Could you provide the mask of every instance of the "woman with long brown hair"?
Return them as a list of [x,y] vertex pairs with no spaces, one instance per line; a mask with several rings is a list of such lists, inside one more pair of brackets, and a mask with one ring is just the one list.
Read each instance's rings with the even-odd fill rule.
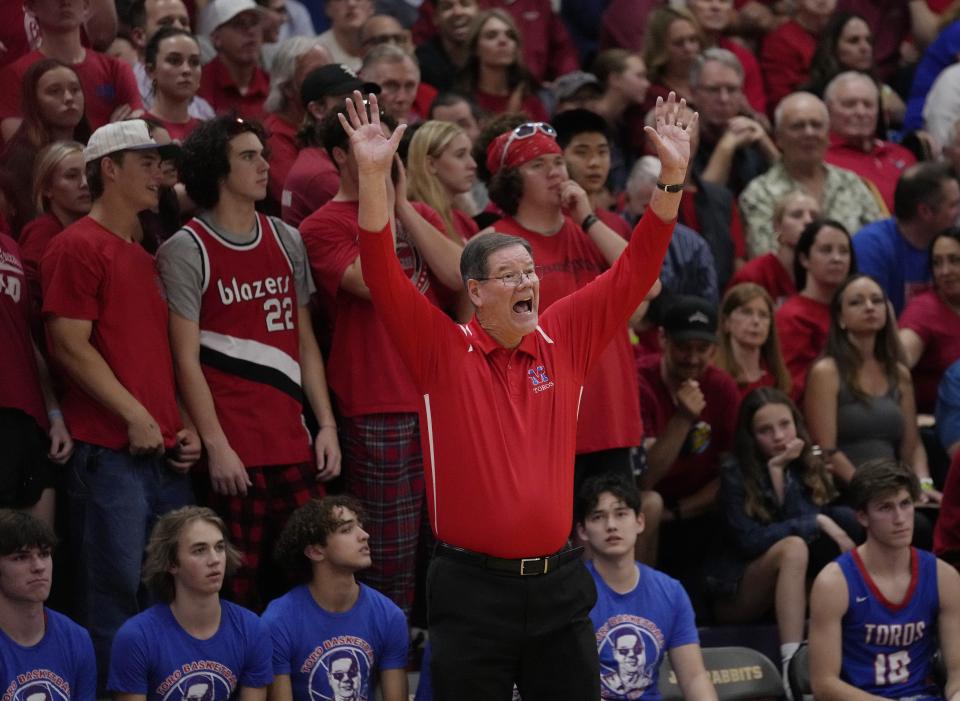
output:
[[537,86],[535,81],[523,64],[522,38],[515,22],[509,13],[498,9],[491,9],[477,15],[472,22],[468,42],[468,61],[461,74],[458,91],[473,98],[479,107],[494,114],[506,112],[524,112],[534,121],[547,121],[548,115],[544,106],[535,93]]

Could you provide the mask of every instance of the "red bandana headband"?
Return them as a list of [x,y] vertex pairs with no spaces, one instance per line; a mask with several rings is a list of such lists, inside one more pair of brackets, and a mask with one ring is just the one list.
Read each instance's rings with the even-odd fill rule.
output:
[[[548,125],[535,124],[526,124],[504,133],[495,138],[488,146],[486,164],[491,175],[504,168],[516,168],[533,159],[543,155],[554,154],[562,154],[562,150],[556,141],[555,136],[551,135],[553,129]],[[525,130],[532,133],[524,135]]]

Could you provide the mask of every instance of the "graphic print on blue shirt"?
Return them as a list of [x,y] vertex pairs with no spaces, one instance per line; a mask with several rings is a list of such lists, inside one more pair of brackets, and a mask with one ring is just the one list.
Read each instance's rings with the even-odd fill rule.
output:
[[903,601],[897,605],[887,601],[870,577],[855,548],[836,559],[846,580],[849,594],[848,609],[842,620],[842,656],[841,679],[871,694],[887,698],[910,698],[918,701],[941,698],[931,675],[931,662],[938,647],[937,622],[939,607],[936,558],[932,553],[911,549],[911,582]]
[[238,687],[263,688],[272,682],[270,635],[264,624],[252,612],[229,602],[221,601],[221,619],[219,628],[213,636],[204,640],[195,638],[184,630],[174,616],[168,604],[157,604],[127,621],[119,630],[113,644],[108,689],[115,692],[145,695],[148,701],[226,701],[236,695]]
[[699,642],[693,610],[688,597],[679,582],[661,572],[637,563],[639,574],[638,582],[632,591],[622,594],[611,589],[597,572],[592,562],[587,562],[587,568],[594,578],[597,590],[597,603],[589,614],[595,630],[601,671],[601,699],[658,701],[660,697],[658,686],[659,670],[664,654],[677,647]]
[[270,603],[263,615],[273,640],[273,670],[275,675],[290,675],[294,701],[368,701],[372,699],[377,670],[404,668],[407,662],[408,637],[405,618],[399,608],[383,595],[361,584],[357,602],[346,612],[334,613],[321,609],[305,584]]
[[0,691],[3,701],[93,701],[96,695],[96,665],[92,642],[87,631],[62,614],[45,608],[46,628],[43,638],[35,646],[21,647],[0,630]]

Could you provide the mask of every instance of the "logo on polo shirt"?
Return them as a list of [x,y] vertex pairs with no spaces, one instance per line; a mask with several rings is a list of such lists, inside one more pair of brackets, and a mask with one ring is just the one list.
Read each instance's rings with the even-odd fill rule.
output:
[[541,392],[554,386],[554,382],[550,380],[543,366],[539,365],[526,371],[531,382],[535,393]]

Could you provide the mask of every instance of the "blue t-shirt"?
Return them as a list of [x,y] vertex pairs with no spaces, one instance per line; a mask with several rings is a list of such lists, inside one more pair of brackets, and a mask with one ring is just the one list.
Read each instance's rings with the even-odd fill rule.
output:
[[912,549],[912,580],[904,601],[897,604],[887,601],[874,583],[855,550],[843,554],[836,560],[847,582],[848,594],[848,608],[842,620],[842,656],[841,679],[870,694],[891,699],[911,698],[915,701],[931,701],[942,698],[932,677],[932,659],[939,645],[937,631],[939,604],[936,557],[928,552]]
[[0,630],[0,678],[2,698],[11,701],[25,701],[36,694],[43,694],[44,701],[93,701],[96,697],[96,663],[92,641],[86,630],[65,616],[45,607],[46,628],[42,639],[36,645],[29,647],[20,646]]
[[401,610],[389,599],[375,590],[361,584],[358,599],[349,611],[338,613],[327,612],[317,604],[307,585],[299,586],[269,604],[263,616],[273,640],[273,672],[277,675],[290,675],[294,701],[317,701],[345,698],[372,699],[376,670],[406,668],[409,642],[406,620]]
[[217,632],[208,640],[200,640],[187,633],[176,620],[168,604],[158,604],[131,618],[120,628],[113,643],[107,689],[115,692],[146,695],[147,701],[228,701],[240,687],[259,688],[268,686],[273,680],[271,665],[272,648],[268,629],[253,612],[226,601],[221,601],[221,621]]
[[872,276],[885,291],[899,317],[908,300],[916,294],[928,288],[931,281],[928,250],[916,248],[903,237],[893,217],[868,224],[859,230],[852,238],[858,272]]
[[658,688],[659,669],[665,653],[679,646],[699,643],[693,609],[688,596],[680,583],[667,575],[639,563],[639,581],[633,590],[623,595],[612,590],[597,572],[592,562],[587,562],[587,567],[596,582],[597,602],[590,615],[596,633],[601,673],[601,699],[638,699],[657,701],[661,698]]

